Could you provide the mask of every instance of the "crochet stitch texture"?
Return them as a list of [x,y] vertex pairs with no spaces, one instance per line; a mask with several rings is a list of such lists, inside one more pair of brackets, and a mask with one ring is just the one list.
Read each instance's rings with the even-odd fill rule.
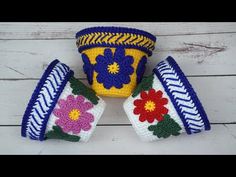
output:
[[67,66],[55,59],[48,67],[39,82],[29,102],[23,117],[21,133],[23,137],[27,137],[33,140],[38,140],[42,141],[46,139],[61,139],[74,142],[81,141],[87,142],[94,130],[98,121],[100,118],[105,108],[105,104],[103,100],[96,96],[95,92],[73,77],[73,71]]
[[185,132],[188,134],[198,133],[204,130],[210,130],[210,125],[204,109],[192,87],[178,65],[172,57],[169,57],[157,64],[150,76],[144,78],[134,91],[134,93],[125,101],[123,106],[125,111],[135,130],[142,140],[147,141],[152,141],[173,136],[177,136]]
[[78,51],[82,54],[82,59],[84,63],[83,67],[89,83],[98,95],[108,96],[115,97],[127,97],[131,94],[133,90],[140,81],[144,73],[145,69],[145,65],[147,61],[147,57],[152,55],[152,51],[154,50],[155,46],[156,37],[147,32],[131,28],[115,27],[92,27],[80,31],[76,34]]

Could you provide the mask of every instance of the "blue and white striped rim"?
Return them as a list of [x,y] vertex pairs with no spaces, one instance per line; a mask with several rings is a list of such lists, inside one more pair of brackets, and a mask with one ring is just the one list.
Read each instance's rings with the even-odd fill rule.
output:
[[70,69],[70,68],[57,60],[52,61],[44,73],[37,85],[32,95],[25,112],[23,118],[22,122],[21,135],[24,137],[28,137],[34,140],[39,140],[41,141],[45,139],[44,135],[45,133],[47,123],[51,113],[56,104],[59,97],[64,89],[67,82],[71,77],[74,73]]
[[196,133],[200,132],[205,129],[206,130],[210,130],[210,126],[209,121],[202,105],[191,85],[182,71],[176,62],[173,58],[169,56],[168,58],[164,60],[157,64],[153,71],[159,79],[163,86],[166,92],[170,98],[183,123],[188,134]]

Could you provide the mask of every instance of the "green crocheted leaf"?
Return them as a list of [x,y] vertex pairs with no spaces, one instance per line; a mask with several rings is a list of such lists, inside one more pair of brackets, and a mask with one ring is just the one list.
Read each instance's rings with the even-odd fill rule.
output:
[[172,135],[174,136],[178,136],[180,133],[178,132],[182,129],[181,128],[178,123],[175,122],[174,119],[171,118],[170,115],[166,114],[164,117],[164,120],[159,122],[155,125],[150,125],[148,128],[149,131],[153,131],[153,135],[157,136],[159,138],[167,138]]
[[46,134],[46,138],[49,139],[62,139],[68,141],[74,142],[78,142],[80,139],[80,137],[79,136],[71,135],[68,134],[63,132],[61,128],[58,126],[53,126],[53,130],[52,130],[47,133]]
[[132,95],[132,97],[136,97],[141,91],[145,91],[151,89],[153,84],[154,74],[152,74],[148,76],[144,76],[142,80],[138,85],[134,91]]
[[99,99],[96,95],[95,91],[85,85],[80,81],[74,77],[71,77],[69,81],[70,83],[70,85],[72,89],[72,93],[76,95],[82,95],[92,102],[92,103],[96,105],[97,104]]

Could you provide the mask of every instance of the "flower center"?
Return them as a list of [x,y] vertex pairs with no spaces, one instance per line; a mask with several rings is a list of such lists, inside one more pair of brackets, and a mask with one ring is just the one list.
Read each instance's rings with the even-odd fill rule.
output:
[[149,101],[146,102],[144,106],[144,109],[149,112],[151,112],[155,110],[156,106],[154,102],[149,100]]
[[109,73],[113,74],[117,74],[118,73],[120,68],[119,67],[118,63],[114,62],[113,64],[108,65],[108,68],[107,69]]
[[77,109],[72,109],[69,113],[69,118],[74,121],[78,120],[81,114],[79,110]]

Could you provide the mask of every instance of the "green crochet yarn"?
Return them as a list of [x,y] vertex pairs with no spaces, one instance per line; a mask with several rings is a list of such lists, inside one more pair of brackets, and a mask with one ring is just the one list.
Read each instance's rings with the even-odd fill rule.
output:
[[175,136],[179,135],[180,133],[178,132],[182,129],[181,128],[178,123],[175,122],[174,119],[171,118],[170,115],[166,114],[165,116],[164,114],[164,120],[159,122],[155,125],[150,125],[148,128],[149,131],[153,131],[153,135],[157,136],[159,138],[167,138],[172,135]]
[[132,95],[132,97],[136,97],[141,91],[145,91],[151,89],[153,84],[154,74],[152,74],[148,76],[144,76],[140,84],[137,86]]
[[53,126],[53,130],[49,131],[46,135],[46,138],[49,139],[62,139],[68,141],[74,142],[78,142],[80,139],[80,137],[79,136],[71,135],[68,134],[63,132],[61,128],[58,126]]
[[89,100],[94,104],[98,104],[98,102],[99,98],[96,95],[95,91],[89,88],[80,81],[74,77],[70,77],[72,78],[69,80],[71,88],[72,88],[72,93],[76,95],[81,95],[85,97]]

